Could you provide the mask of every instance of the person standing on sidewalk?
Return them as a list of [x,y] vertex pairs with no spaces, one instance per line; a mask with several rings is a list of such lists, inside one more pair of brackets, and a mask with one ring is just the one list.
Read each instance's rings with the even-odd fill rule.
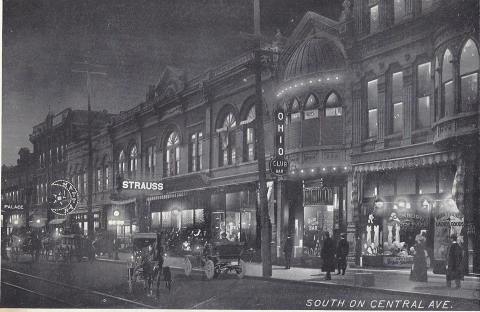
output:
[[427,282],[427,270],[426,253],[425,246],[426,242],[426,238],[422,234],[418,234],[415,239],[416,241],[414,258],[413,260],[414,262],[411,271],[410,276],[410,280],[413,281],[423,282]]
[[346,270],[347,264],[347,257],[349,250],[349,244],[347,240],[346,239],[346,235],[344,232],[342,235],[341,233],[341,238],[337,245],[336,253],[337,261],[337,267],[338,271],[337,275],[341,274],[344,275]]
[[322,250],[321,251],[321,257],[323,261],[322,267],[322,271],[326,273],[325,280],[331,280],[331,273],[329,272],[335,271],[335,245],[333,241],[330,237],[330,235],[328,231],[324,234],[325,237]]
[[457,239],[457,235],[452,233],[451,238],[451,244],[449,247],[447,254],[447,271],[446,273],[447,287],[451,287],[451,281],[455,279],[456,288],[460,288],[461,284],[461,279],[463,279],[463,265],[462,267],[463,259],[463,254],[462,247],[458,244]]
[[288,234],[284,245],[285,263],[286,261],[285,268],[286,269],[290,269],[291,258],[293,245],[293,240],[290,234]]

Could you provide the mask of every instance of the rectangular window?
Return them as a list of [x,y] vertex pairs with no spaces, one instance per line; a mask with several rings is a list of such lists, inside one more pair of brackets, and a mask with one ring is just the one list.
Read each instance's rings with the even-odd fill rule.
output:
[[254,148],[255,144],[254,139],[254,129],[252,128],[247,128],[247,143],[248,157],[248,161],[253,161],[255,158],[255,152]]
[[109,188],[109,167],[107,167],[109,166],[105,167],[105,190],[108,190]]
[[102,175],[102,171],[99,167],[99,169],[97,169],[97,178],[96,191],[102,191],[102,183],[103,179]]
[[397,23],[401,21],[405,16],[405,0],[394,0],[394,22]]
[[391,123],[392,121],[392,133],[398,133],[402,131],[403,127],[403,72],[397,72],[392,75],[392,104],[393,106]]
[[427,96],[418,99],[417,108],[417,126],[419,129],[424,128],[426,128],[430,126],[430,98],[431,97]]
[[369,81],[368,84],[367,100],[368,104],[368,138],[376,137],[378,132],[378,120],[377,116],[378,98],[378,81],[376,78],[375,80]]
[[398,133],[402,131],[403,127],[403,103],[401,102],[399,103],[397,103],[393,104],[393,133]]
[[370,7],[370,33],[373,33],[377,31],[379,27],[379,14],[378,5],[377,5]]
[[87,173],[88,172],[84,171],[83,176],[83,188],[82,193],[85,194],[86,194],[88,190],[87,189],[87,183],[88,179],[87,177]]
[[474,108],[477,102],[478,96],[478,73],[474,73],[469,75],[463,76],[461,78],[461,111],[466,112],[474,110]]
[[193,171],[197,171],[196,157],[197,155],[197,135],[196,133],[191,135],[190,152],[190,160],[189,158],[190,164],[190,171],[195,172]]
[[430,126],[430,97],[432,92],[431,79],[431,62],[418,65],[417,70],[417,101],[416,114],[417,118],[416,123],[416,128],[426,128]]

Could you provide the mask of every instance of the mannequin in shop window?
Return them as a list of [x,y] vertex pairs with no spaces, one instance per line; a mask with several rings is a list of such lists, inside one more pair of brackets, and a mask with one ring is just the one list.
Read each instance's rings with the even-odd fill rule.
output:
[[[396,255],[401,253],[404,254],[403,249],[405,248],[405,244],[400,242],[400,226],[401,222],[398,217],[396,212],[392,212],[388,220],[387,225],[387,229],[388,229],[386,249],[390,250],[393,255]],[[406,250],[404,251],[408,254]]]
[[374,215],[373,214],[369,214],[367,224],[367,229],[366,246],[367,254],[373,255],[377,254],[378,250],[379,240],[379,225],[378,225]]

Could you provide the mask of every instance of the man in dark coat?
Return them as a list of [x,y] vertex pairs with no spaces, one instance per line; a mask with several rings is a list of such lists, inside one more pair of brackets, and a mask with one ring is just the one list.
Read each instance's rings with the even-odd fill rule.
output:
[[461,279],[463,279],[463,265],[462,267],[463,259],[463,252],[461,246],[457,242],[457,235],[452,233],[451,238],[451,244],[448,250],[447,257],[447,274],[446,272],[447,287],[451,287],[451,281],[455,279],[456,288],[460,288],[461,284]]
[[284,245],[285,261],[286,262],[285,267],[286,269],[290,269],[291,258],[293,245],[293,240],[291,236],[292,235],[288,235]]
[[337,266],[338,272],[337,274],[338,276],[341,272],[343,276],[344,275],[346,270],[347,264],[347,256],[349,252],[349,244],[347,240],[346,239],[346,234],[342,233],[344,234],[341,234],[341,238],[337,245],[336,253],[337,261]]
[[322,271],[327,273],[326,274],[325,279],[327,280],[331,280],[331,276],[330,272],[335,271],[335,246],[334,242],[330,237],[330,236],[329,232],[325,232],[325,238],[323,243],[323,247],[321,253],[321,257],[323,261],[322,270]]

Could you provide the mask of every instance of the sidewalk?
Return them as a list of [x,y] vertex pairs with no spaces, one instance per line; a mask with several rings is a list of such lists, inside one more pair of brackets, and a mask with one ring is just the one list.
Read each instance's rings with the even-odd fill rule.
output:
[[[446,287],[445,275],[433,274],[430,270],[428,273],[428,282],[413,282],[409,280],[410,269],[386,270],[371,268],[373,269],[357,268],[349,268],[345,275],[340,275],[332,274],[332,280],[324,281],[324,274],[318,269],[293,267],[287,270],[279,266],[273,266],[272,274],[272,278],[294,282],[314,283],[336,285],[343,285],[349,287],[354,287],[354,277],[355,273],[373,273],[375,277],[375,286],[367,288],[392,292],[399,292],[423,294],[447,297],[452,297],[470,299],[479,299],[480,295],[480,278],[470,276],[466,276],[460,289],[450,288]],[[260,263],[247,263],[247,269],[246,276],[257,278],[262,278],[262,268]],[[184,260],[180,257],[168,257],[163,265],[183,270]],[[100,259],[98,260],[117,262],[126,262],[129,256],[127,253],[119,253],[120,260]]]

